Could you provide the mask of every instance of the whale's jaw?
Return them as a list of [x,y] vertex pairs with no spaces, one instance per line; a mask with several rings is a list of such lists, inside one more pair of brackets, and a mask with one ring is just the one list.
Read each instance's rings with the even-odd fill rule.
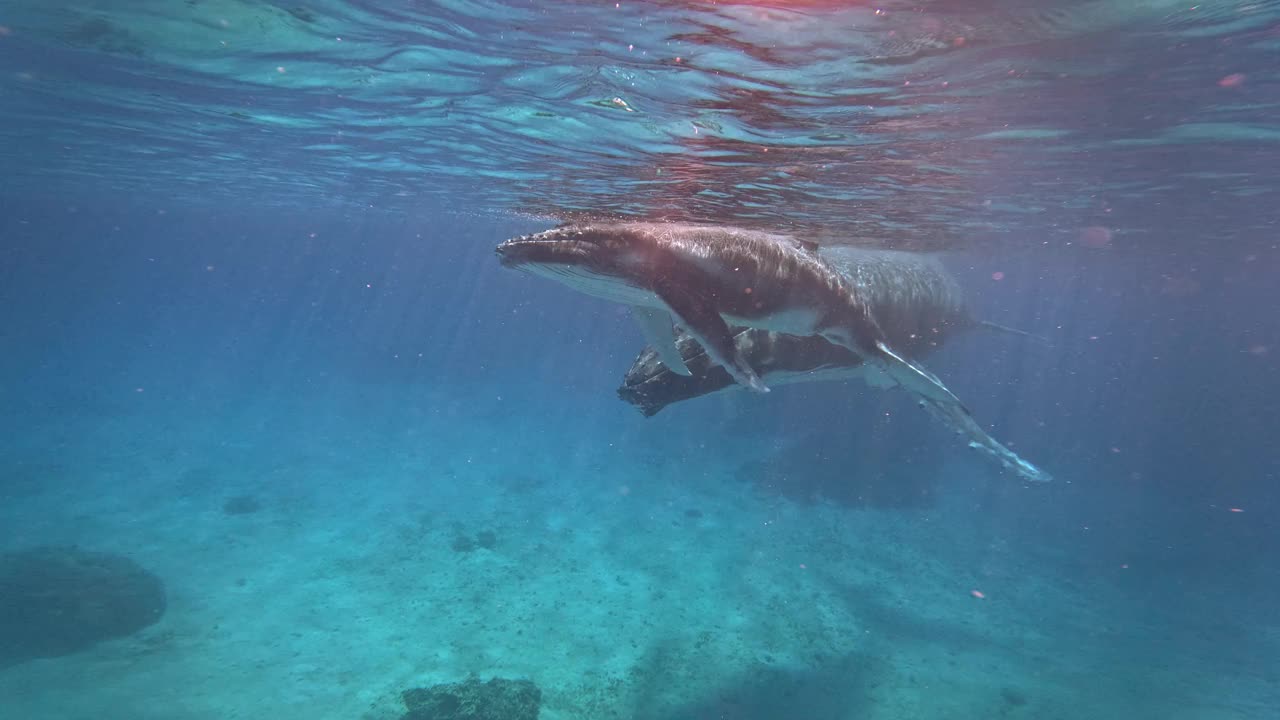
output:
[[640,256],[645,251],[637,239],[620,232],[607,233],[591,227],[566,226],[543,232],[514,238],[497,245],[495,251],[502,266],[553,280],[574,290],[595,297],[632,306],[661,307],[661,302],[651,288],[647,273],[648,269]]

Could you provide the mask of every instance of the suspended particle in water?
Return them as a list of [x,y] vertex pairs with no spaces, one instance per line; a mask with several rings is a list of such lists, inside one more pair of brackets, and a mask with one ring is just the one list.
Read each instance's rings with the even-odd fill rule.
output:
[[1003,280],[1005,277],[1005,273],[1001,271],[993,272],[991,276],[992,280],[999,281]]
[[1233,73],[1220,78],[1217,83],[1220,87],[1227,88],[1232,88],[1240,86],[1245,82],[1246,76],[1242,73]]
[[1112,237],[1112,233],[1110,229],[1102,226],[1091,226],[1083,229],[1079,235],[1079,242],[1086,247],[1098,249],[1105,247],[1110,244]]

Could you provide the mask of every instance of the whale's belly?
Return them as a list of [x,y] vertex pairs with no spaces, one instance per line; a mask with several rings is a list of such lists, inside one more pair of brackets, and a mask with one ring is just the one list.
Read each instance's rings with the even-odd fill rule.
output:
[[814,308],[802,307],[793,307],[755,315],[720,313],[729,325],[755,328],[799,336],[809,336],[817,334],[816,328],[819,315]]

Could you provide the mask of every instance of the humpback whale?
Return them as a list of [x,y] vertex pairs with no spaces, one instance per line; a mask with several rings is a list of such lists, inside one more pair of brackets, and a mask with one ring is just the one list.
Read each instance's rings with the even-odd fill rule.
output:
[[637,222],[567,224],[544,232],[512,238],[496,246],[501,265],[553,279],[585,294],[629,305],[663,365],[677,374],[693,377],[685,356],[693,357],[688,340],[680,348],[673,322],[683,328],[711,362],[724,369],[735,382],[757,392],[769,391],[750,359],[752,347],[734,327],[828,343],[842,348],[875,371],[873,383],[903,386],[927,410],[969,439],[970,443],[1026,479],[1043,482],[1050,477],[994,440],[977,424],[961,401],[905,351],[917,341],[928,344],[927,334],[963,317],[959,291],[938,266],[905,254],[854,257],[830,253],[824,257],[817,245],[794,236],[714,225]]

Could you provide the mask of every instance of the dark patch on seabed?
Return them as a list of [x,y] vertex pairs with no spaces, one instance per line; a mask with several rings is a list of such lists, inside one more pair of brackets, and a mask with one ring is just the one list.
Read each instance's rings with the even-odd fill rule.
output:
[[483,682],[478,678],[472,677],[463,682],[437,685],[427,688],[417,688],[406,691],[401,695],[408,711],[400,720],[538,720],[542,698],[542,691],[532,681],[495,678]]
[[63,656],[87,649],[102,641],[130,635],[158,621],[164,613],[167,605],[165,589],[160,579],[127,557],[71,547],[43,547],[0,555],[0,668],[33,659]]

